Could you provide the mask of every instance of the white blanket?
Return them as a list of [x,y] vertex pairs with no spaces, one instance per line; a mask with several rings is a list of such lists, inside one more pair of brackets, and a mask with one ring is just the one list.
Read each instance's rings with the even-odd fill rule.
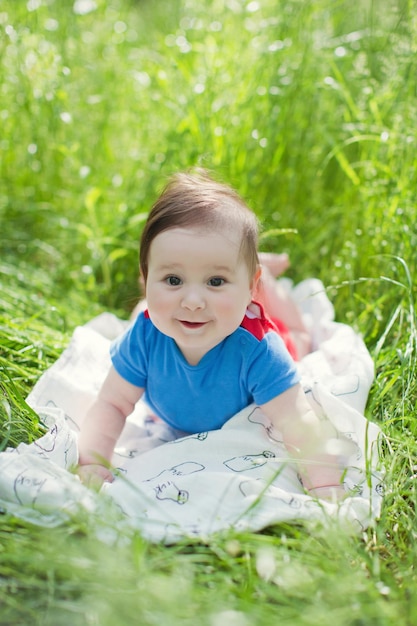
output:
[[283,445],[280,436],[256,406],[249,406],[228,421],[222,429],[178,439],[178,433],[149,417],[142,400],[129,418],[116,447],[113,464],[116,469],[114,482],[105,484],[99,494],[87,489],[71,471],[78,461],[77,434],[83,418],[110,365],[108,350],[111,339],[124,330],[127,323],[107,313],[76,329],[69,345],[55,364],[44,373],[27,399],[49,429],[46,435],[29,445],[23,444],[0,454],[0,504],[4,510],[30,522],[46,526],[62,525],[74,515],[86,514],[105,539],[114,535],[115,528],[125,531],[138,530],[150,541],[172,543],[187,537],[207,538],[213,533],[229,529],[256,531],[279,522],[306,519],[325,521],[335,519],[361,530],[378,517],[382,498],[382,475],[378,465],[379,428],[363,415],[374,373],[373,362],[362,340],[352,328],[334,321],[334,312],[320,281],[310,278],[293,288],[289,282],[281,280],[300,307],[313,338],[313,351],[299,363],[303,386],[314,409],[321,416],[326,415],[338,431],[338,453],[346,459],[348,467],[344,481],[347,497],[342,503],[325,502],[306,495],[298,479],[296,470]]

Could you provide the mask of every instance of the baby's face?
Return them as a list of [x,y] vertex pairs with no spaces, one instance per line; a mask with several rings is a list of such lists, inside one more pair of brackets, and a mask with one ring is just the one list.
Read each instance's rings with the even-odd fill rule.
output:
[[240,253],[241,235],[228,230],[223,233],[193,229],[174,228],[163,232],[156,236],[150,247],[148,263],[148,275],[146,285],[146,295],[150,318],[154,325],[163,333],[174,339],[184,356],[190,364],[197,364],[205,354],[238,328],[243,319],[247,305],[251,301],[254,282]]

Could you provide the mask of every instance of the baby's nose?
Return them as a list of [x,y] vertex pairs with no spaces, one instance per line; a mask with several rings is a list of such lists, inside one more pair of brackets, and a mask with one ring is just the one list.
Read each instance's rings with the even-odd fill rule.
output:
[[181,304],[185,308],[190,310],[194,310],[201,309],[205,307],[205,300],[203,295],[200,289],[195,287],[191,287],[186,290],[183,296]]

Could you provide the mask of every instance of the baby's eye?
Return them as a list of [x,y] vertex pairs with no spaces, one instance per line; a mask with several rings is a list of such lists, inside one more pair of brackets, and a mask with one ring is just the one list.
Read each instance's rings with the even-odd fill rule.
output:
[[172,275],[173,276],[167,276],[165,280],[168,285],[171,286],[179,286],[182,282],[180,278],[176,276]]
[[208,284],[209,286],[214,287],[220,287],[220,286],[224,285],[225,281],[223,278],[219,277],[212,277],[214,278],[209,279]]

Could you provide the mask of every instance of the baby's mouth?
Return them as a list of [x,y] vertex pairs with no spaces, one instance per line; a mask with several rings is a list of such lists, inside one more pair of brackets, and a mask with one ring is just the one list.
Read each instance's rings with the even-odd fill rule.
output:
[[205,322],[192,322],[184,320],[180,320],[180,323],[187,328],[194,329],[202,327],[207,323]]

